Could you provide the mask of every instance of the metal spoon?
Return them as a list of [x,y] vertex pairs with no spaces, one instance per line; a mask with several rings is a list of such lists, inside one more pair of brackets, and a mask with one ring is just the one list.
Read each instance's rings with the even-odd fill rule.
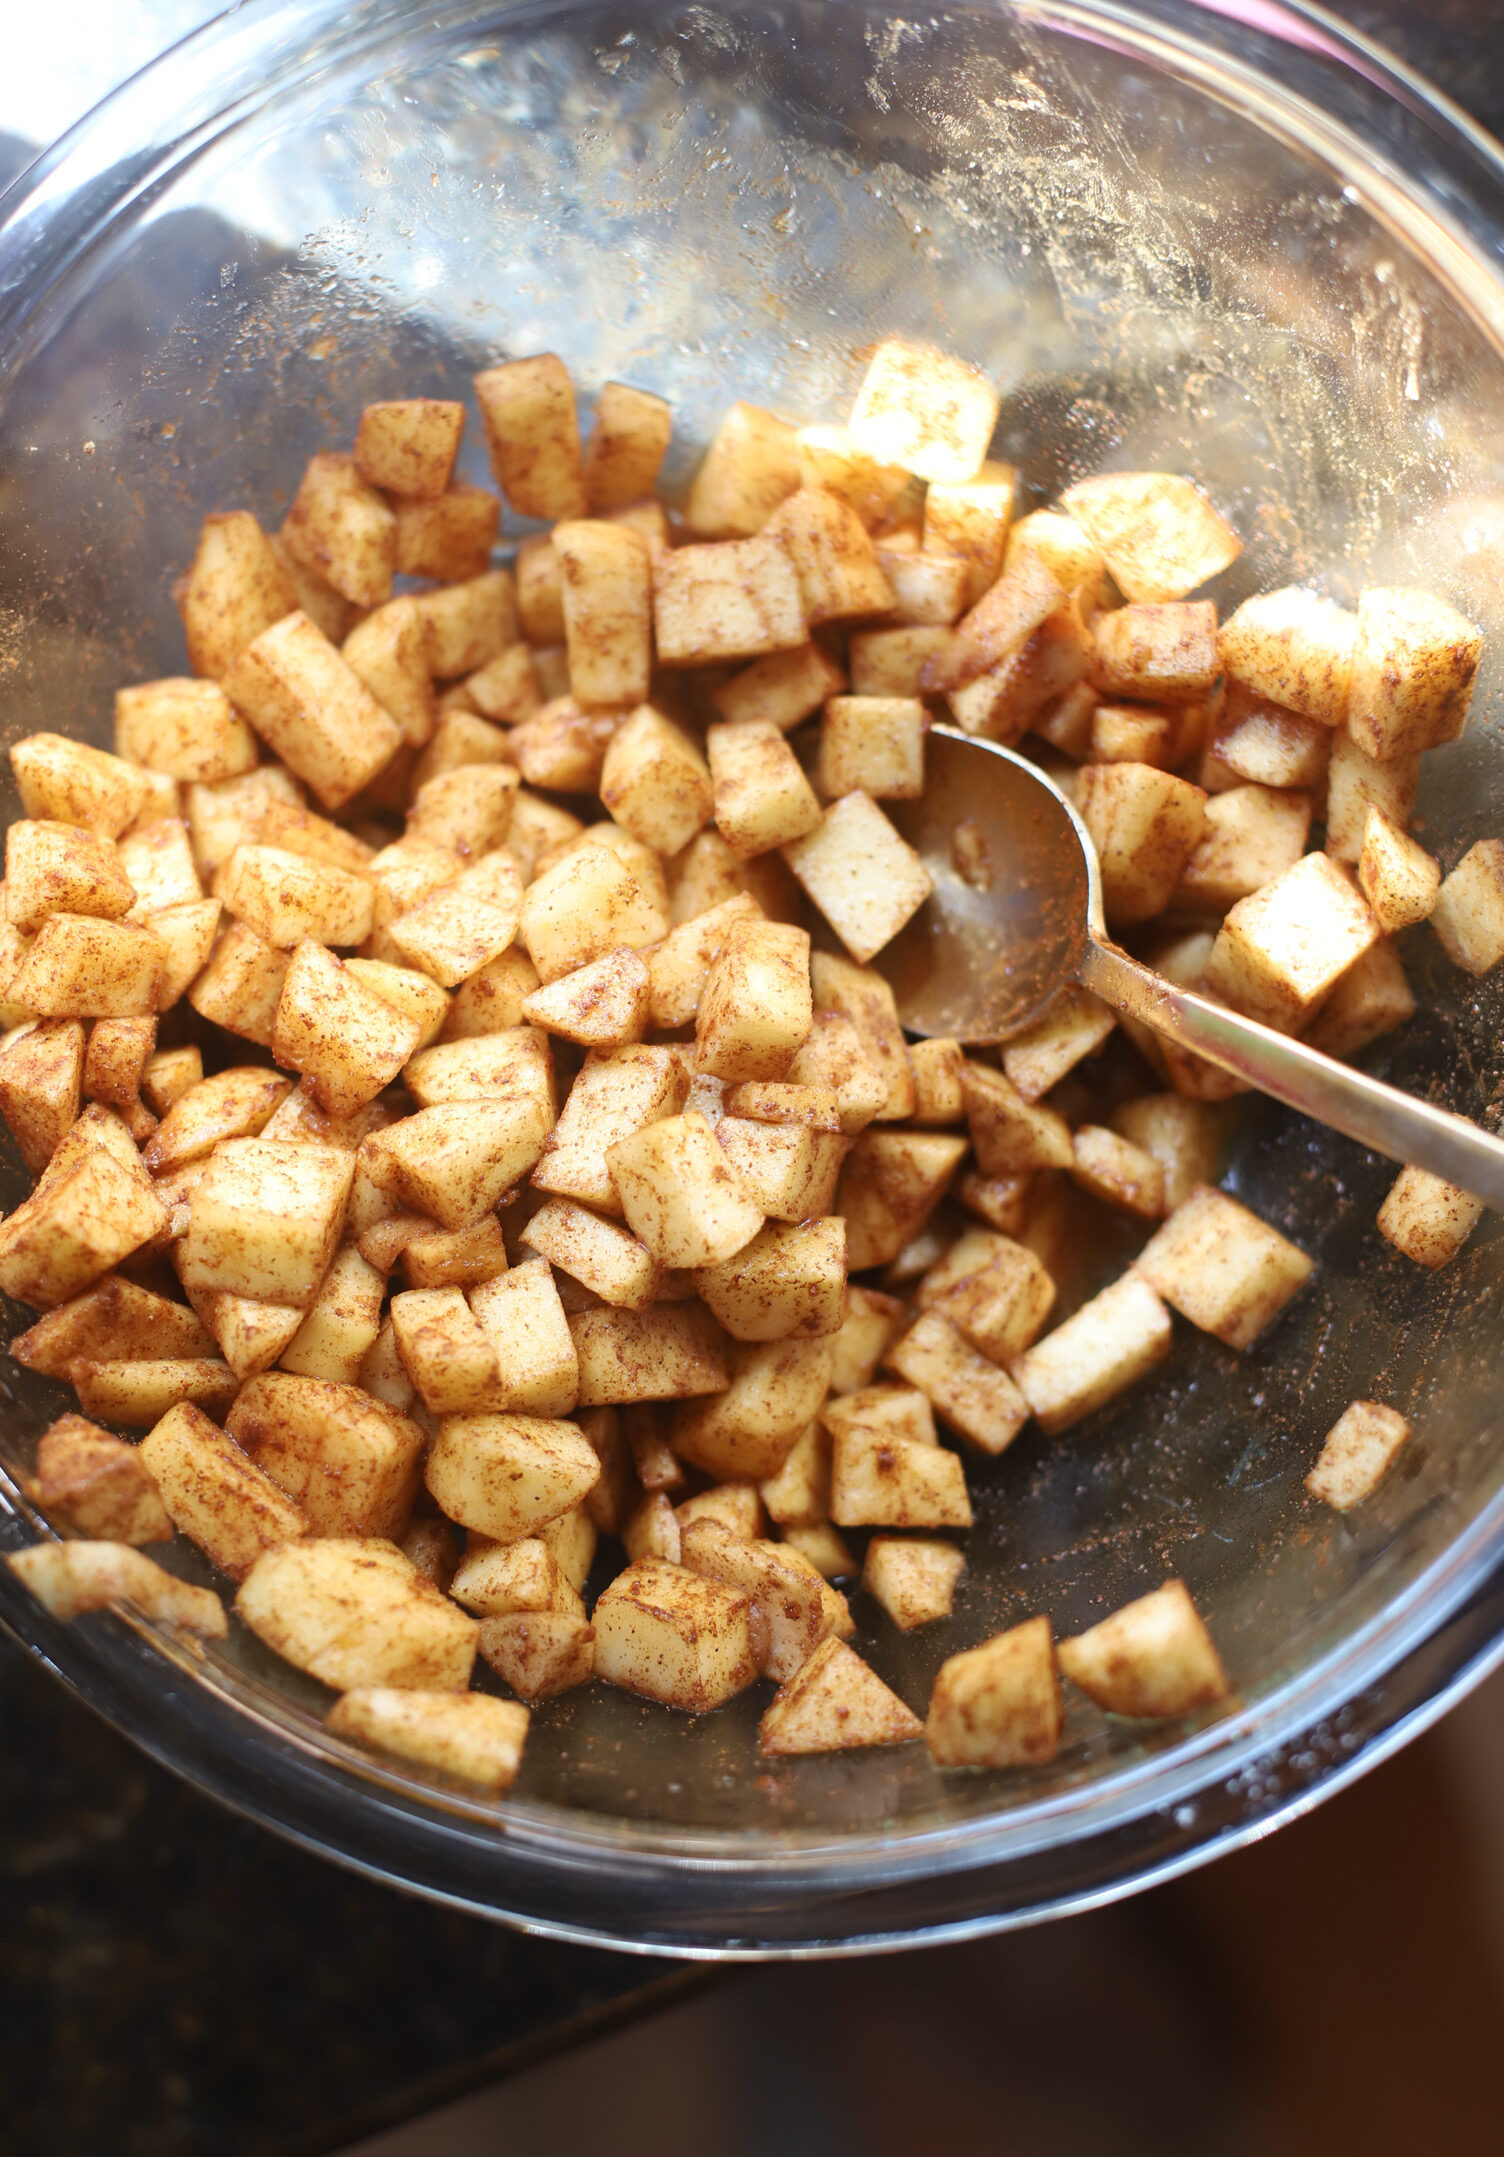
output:
[[[934,882],[933,895],[877,962],[893,988],[903,1025],[918,1036],[951,1036],[970,1046],[998,1043],[1028,1024],[1063,985],[1078,981],[1102,1000],[1284,1103],[1395,1161],[1419,1166],[1504,1212],[1504,1141],[1201,996],[1166,982],[1108,940],[1096,852],[1075,810],[1042,769],[1010,750],[939,725],[927,737],[926,784],[921,800],[887,805],[895,823],[922,858]],[[968,881],[955,860],[955,833],[966,822],[986,871]]]

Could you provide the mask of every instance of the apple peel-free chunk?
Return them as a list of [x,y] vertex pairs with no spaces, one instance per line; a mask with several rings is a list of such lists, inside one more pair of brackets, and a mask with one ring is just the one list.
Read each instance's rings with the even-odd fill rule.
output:
[[607,1149],[607,1165],[632,1232],[663,1266],[678,1268],[712,1265],[742,1249],[761,1228],[763,1217],[717,1142],[709,1121],[696,1110],[653,1122]]
[[496,1358],[498,1391],[508,1410],[545,1417],[565,1415],[575,1406],[580,1387],[580,1366],[566,1315],[548,1261],[538,1256],[470,1290],[470,1306],[489,1336]]
[[924,1727],[904,1702],[842,1640],[828,1638],[782,1687],[759,1723],[759,1752],[768,1757],[790,1757],[904,1743],[921,1737]]
[[826,1395],[833,1357],[826,1339],[729,1344],[726,1357],[727,1385],[711,1398],[683,1404],[675,1413],[669,1437],[674,1453],[718,1480],[757,1483],[777,1474]]
[[758,1674],[752,1647],[752,1606],[748,1597],[734,1589],[658,1559],[646,1558],[629,1565],[600,1596],[595,1608],[595,1675],[628,1690],[694,1714],[713,1709],[743,1690]]
[[235,1612],[268,1647],[307,1674],[341,1692],[367,1686],[392,1687],[420,1693],[464,1693],[468,1687],[477,1645],[478,1626],[423,1575],[396,1545],[383,1539],[306,1538],[278,1545],[258,1558],[236,1595]]
[[221,1141],[189,1201],[189,1226],[181,1248],[181,1270],[185,1288],[215,1290],[307,1308],[337,1250],[354,1163],[339,1147],[246,1139]]
[[153,1479],[174,1525],[201,1549],[219,1570],[238,1581],[244,1578],[263,1551],[305,1534],[307,1523],[298,1505],[195,1405],[182,1402],[157,1422],[135,1450]]
[[1476,842],[1441,884],[1430,915],[1431,925],[1448,956],[1470,974],[1481,975],[1491,970],[1504,955],[1504,841],[1493,839]]
[[609,1307],[574,1314],[567,1323],[578,1363],[578,1397],[580,1407],[692,1398],[724,1391],[728,1383],[725,1339],[708,1312],[694,1301],[655,1304],[639,1312]]
[[423,1693],[387,1687],[356,1687],[342,1695],[325,1720],[330,1733],[372,1750],[436,1770],[452,1779],[498,1793],[510,1787],[519,1773],[530,1716],[527,1706],[478,1693]]
[[1327,854],[1305,854],[1264,888],[1239,901],[1226,917],[1206,966],[1206,988],[1235,1008],[1284,1032],[1295,1032],[1305,1023],[1337,980],[1377,941],[1380,932],[1365,900]]
[[826,1336],[835,1333],[843,1322],[846,1290],[845,1223],[838,1215],[796,1223],[770,1222],[740,1251],[716,1265],[698,1269],[695,1278],[698,1294],[733,1339],[754,1341]]
[[904,1632],[951,1616],[956,1589],[967,1563],[962,1552],[952,1544],[932,1538],[873,1535],[868,1545],[862,1573],[862,1586],[878,1602],[892,1622]]
[[926,1395],[935,1409],[960,1435],[986,1454],[996,1455],[1005,1450],[1028,1420],[1030,1405],[1006,1371],[978,1352],[947,1316],[935,1310],[921,1314],[906,1334],[887,1351],[886,1364]]
[[113,1437],[81,1415],[69,1413],[55,1420],[38,1440],[35,1474],[23,1485],[28,1499],[48,1514],[62,1517],[82,1537],[133,1545],[170,1539],[173,1524],[142,1448]]
[[830,1513],[837,1527],[871,1526],[888,1528],[963,1529],[972,1526],[972,1511],[961,1460],[945,1447],[900,1437],[858,1422],[833,1436]]
[[247,1379],[226,1416],[226,1430],[245,1454],[296,1502],[313,1534],[396,1536],[405,1530],[415,1494],[425,1434],[422,1425],[357,1386],[271,1371]]
[[1140,1253],[1134,1272],[1191,1322],[1237,1349],[1248,1348],[1309,1279],[1314,1262],[1291,1242],[1225,1193],[1202,1185],[1177,1209]]
[[133,1546],[111,1540],[79,1540],[36,1544],[7,1556],[6,1563],[15,1575],[55,1618],[66,1619],[124,1601],[146,1616],[172,1623],[209,1639],[225,1639],[229,1627],[221,1601],[212,1591],[183,1583]]
[[1225,1699],[1230,1688],[1217,1649],[1184,1583],[1178,1579],[1121,1608],[1088,1631],[1058,1643],[1058,1666],[1067,1678],[1107,1712],[1131,1718],[1170,1718]]
[[931,1756],[937,1766],[1002,1768],[1043,1765],[1053,1758],[1059,1746],[1063,1722],[1063,1705],[1050,1619],[1039,1615],[945,1661],[934,1682],[925,1732]]
[[808,626],[798,576],[787,548],[777,536],[759,535],[721,543],[686,545],[664,556],[655,566],[653,581],[654,624],[659,661],[665,668],[700,667],[798,649],[808,642]]
[[998,414],[999,396],[979,369],[934,347],[896,338],[880,343],[867,369],[847,424],[854,447],[880,464],[898,466],[927,481],[948,485],[973,479],[982,466]]
[[536,1163],[549,1127],[548,1111],[535,1099],[519,1096],[503,1100],[440,1103],[401,1120],[364,1142],[361,1159],[381,1183],[389,1180],[414,1209],[452,1230],[468,1227],[495,1208],[504,1196]]
[[1374,1401],[1356,1400],[1350,1403],[1327,1435],[1318,1460],[1305,1479],[1305,1488],[1314,1496],[1339,1511],[1348,1511],[1373,1493],[1412,1434],[1410,1422],[1396,1410]]
[[891,942],[929,896],[933,883],[918,854],[903,839],[871,797],[857,790],[833,804],[814,831],[784,848],[784,856],[806,892],[857,961],[864,964]]
[[1381,932],[1387,936],[1428,917],[1434,909],[1441,883],[1440,864],[1378,807],[1369,807],[1358,864],[1358,881]]
[[578,1504],[598,1480],[601,1464],[577,1426],[565,1420],[509,1414],[445,1415],[427,1457],[424,1476],[429,1491],[450,1519],[503,1542],[534,1533]]
[[1101,554],[1124,596],[1131,601],[1157,603],[1179,600],[1232,564],[1243,550],[1241,540],[1200,489],[1181,475],[1152,472],[1104,474],[1076,484],[1063,492],[1062,505]]
[[1466,726],[1470,697],[1483,646],[1482,631],[1439,597],[1413,588],[1368,588],[1359,598],[1347,720],[1348,730],[1365,753],[1381,761],[1414,754],[1458,739]]
[[1012,1377],[1047,1434],[1063,1430],[1134,1384],[1166,1357],[1171,1345],[1171,1321],[1162,1301],[1149,1282],[1130,1272],[1104,1290],[1013,1362]]
[[1482,1201],[1422,1169],[1406,1166],[1396,1180],[1379,1211],[1377,1224],[1383,1237],[1410,1259],[1433,1270],[1447,1264],[1463,1247],[1483,1213]]

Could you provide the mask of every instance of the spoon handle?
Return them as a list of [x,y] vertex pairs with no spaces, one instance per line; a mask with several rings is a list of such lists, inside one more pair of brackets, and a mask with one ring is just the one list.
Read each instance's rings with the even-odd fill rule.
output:
[[1395,1161],[1419,1167],[1468,1192],[1492,1208],[1504,1212],[1504,1141],[1459,1117],[1390,1087],[1301,1043],[1192,992],[1172,986],[1114,946],[1091,939],[1079,974],[1083,984],[1112,1008],[1138,1020],[1265,1093]]

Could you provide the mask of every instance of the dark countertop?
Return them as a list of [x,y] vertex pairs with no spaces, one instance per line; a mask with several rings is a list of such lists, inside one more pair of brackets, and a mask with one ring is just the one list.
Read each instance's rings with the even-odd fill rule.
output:
[[[199,1797],[137,1753],[0,1635],[0,1991],[0,2084],[6,2157],[317,2157],[671,1998],[704,1980],[693,1971],[531,1939],[405,1897],[304,1854]],[[1504,133],[1504,79],[1492,10],[1473,1],[1326,0],[1355,27],[1387,42],[1494,130]]]

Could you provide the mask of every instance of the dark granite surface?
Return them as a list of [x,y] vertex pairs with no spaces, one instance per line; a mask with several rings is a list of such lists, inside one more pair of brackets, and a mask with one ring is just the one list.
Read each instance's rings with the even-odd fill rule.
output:
[[105,1727],[0,1634],[0,2150],[18,2157],[314,2157],[682,1991],[697,1978],[663,1964],[528,1939],[372,1885],[295,1849],[194,1794]]
[[[138,1755],[0,1636],[0,2145],[12,2157],[315,2157],[684,1991],[702,1978],[612,1955],[532,1940],[418,1902],[342,1873],[204,1801]],[[1327,0],[1353,26],[1386,41],[1495,131],[1504,132],[1504,69],[1497,11],[1487,0],[1426,0],[1426,5]],[[20,143],[0,143],[0,186],[23,161]]]

